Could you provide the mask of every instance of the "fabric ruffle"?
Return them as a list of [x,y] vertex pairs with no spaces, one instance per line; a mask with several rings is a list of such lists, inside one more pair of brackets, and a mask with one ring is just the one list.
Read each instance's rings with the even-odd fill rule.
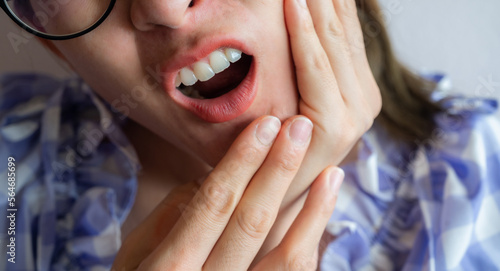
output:
[[[496,270],[500,268],[500,227],[500,135],[500,127],[492,114],[497,108],[496,100],[470,99],[456,97],[443,101],[449,111],[437,117],[438,127],[433,138],[413,152],[394,142],[377,123],[362,138],[357,161],[343,167],[346,175],[336,206],[326,231],[337,238],[328,244],[320,264],[321,270],[461,270]],[[137,187],[136,178],[140,166],[136,154],[120,128],[122,116],[112,111],[108,104],[98,98],[80,79],[58,80],[34,74],[0,76],[0,161],[6,161],[9,156],[16,158],[16,264],[9,265],[4,245],[0,250],[0,261],[10,270],[108,270],[120,246],[120,227],[132,206]],[[7,217],[7,182],[0,182],[0,216]],[[5,244],[8,239],[6,223],[0,223],[0,242]],[[6,163],[0,163],[0,174],[6,176]]]
[[[135,152],[120,129],[120,119],[126,118],[115,113],[89,89],[87,85],[77,78],[61,81],[35,74],[7,75],[0,78],[0,153],[2,161],[7,161],[7,155],[16,158],[16,242],[17,246],[16,265],[5,262],[9,270],[90,270],[109,269],[121,244],[120,227],[132,206],[136,190],[136,176],[140,166]],[[5,217],[7,197],[6,184],[2,182],[0,198],[0,216]],[[7,225],[2,223],[0,231],[4,239]],[[0,172],[5,172],[7,163],[0,163]]]
[[[344,167],[346,177],[340,192],[336,207],[326,231],[337,238],[328,245],[320,264],[322,270],[475,270],[480,265],[482,270],[496,270],[500,268],[500,261],[496,255],[500,255],[500,187],[500,126],[493,114],[497,109],[497,102],[489,99],[469,99],[461,97],[453,97],[442,101],[448,111],[436,117],[438,125],[433,138],[423,144],[411,154],[390,140],[377,124],[362,137],[362,146],[359,152],[359,160]],[[406,157],[416,157],[408,164]]]

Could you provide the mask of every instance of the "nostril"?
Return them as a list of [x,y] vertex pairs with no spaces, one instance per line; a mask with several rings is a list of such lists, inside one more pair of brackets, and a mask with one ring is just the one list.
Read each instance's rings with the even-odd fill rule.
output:
[[[158,26],[164,26],[172,29],[176,29],[182,26],[184,17],[186,16],[188,8],[194,7],[195,3],[195,0],[178,0],[174,1],[170,0],[133,0],[130,10],[130,16],[135,28],[141,31],[148,31],[154,29]],[[196,6],[200,3],[196,2]],[[1,2],[5,0],[0,0]]]

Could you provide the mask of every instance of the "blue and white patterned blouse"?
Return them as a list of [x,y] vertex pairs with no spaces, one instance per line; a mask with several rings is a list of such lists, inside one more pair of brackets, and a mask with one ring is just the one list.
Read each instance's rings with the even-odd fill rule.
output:
[[[495,100],[454,98],[447,100],[448,113],[437,116],[438,127],[433,138],[411,153],[390,140],[381,127],[377,123],[362,138],[358,161],[344,166],[346,177],[334,212],[326,229],[323,241],[327,246],[321,256],[320,270],[500,270],[500,126],[493,113],[498,108]],[[121,244],[120,226],[131,209],[137,187],[137,174],[140,167],[135,151],[119,127],[126,119],[113,111],[109,105],[99,98],[78,78],[59,80],[35,74],[12,74],[0,77],[0,196],[0,270],[108,270]],[[15,202],[9,207],[12,189],[7,180],[9,156],[15,158]],[[15,238],[14,247],[10,241],[11,236]],[[331,241],[330,235],[336,235],[336,239]]]

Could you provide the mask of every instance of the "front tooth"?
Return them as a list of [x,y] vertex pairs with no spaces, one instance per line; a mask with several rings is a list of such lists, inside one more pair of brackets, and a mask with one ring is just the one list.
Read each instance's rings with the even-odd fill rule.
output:
[[175,86],[178,87],[180,86],[182,82],[179,74],[178,73],[175,79]]
[[197,81],[198,80],[194,73],[188,68],[183,68],[182,70],[181,68],[180,75],[181,81],[185,86],[189,86],[194,85]]
[[195,75],[199,80],[203,82],[208,80],[212,78],[215,74],[211,67],[208,63],[202,62],[196,62],[193,66],[193,70]]
[[241,58],[242,52],[236,49],[228,48],[225,49],[225,54],[228,60],[232,63],[236,62],[237,61]]
[[210,64],[210,65],[215,73],[219,73],[223,71],[228,68],[231,65],[223,52],[217,50],[210,54],[209,58]]

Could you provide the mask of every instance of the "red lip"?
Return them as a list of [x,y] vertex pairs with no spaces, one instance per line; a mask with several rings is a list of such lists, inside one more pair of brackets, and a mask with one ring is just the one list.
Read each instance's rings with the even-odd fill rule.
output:
[[[174,59],[164,66],[164,80],[163,85],[167,93],[178,105],[194,114],[205,121],[213,123],[219,123],[229,121],[236,118],[244,113],[252,104],[257,94],[256,77],[256,59],[245,45],[241,42],[234,39],[213,39],[205,42],[193,50],[191,50],[186,54],[177,54]],[[175,88],[174,82],[178,71],[182,68],[188,66],[205,57],[212,52],[223,47],[228,47],[240,50],[244,53],[253,57],[252,63],[249,71],[247,75],[237,87],[229,92],[217,98],[200,100],[188,97]]]

